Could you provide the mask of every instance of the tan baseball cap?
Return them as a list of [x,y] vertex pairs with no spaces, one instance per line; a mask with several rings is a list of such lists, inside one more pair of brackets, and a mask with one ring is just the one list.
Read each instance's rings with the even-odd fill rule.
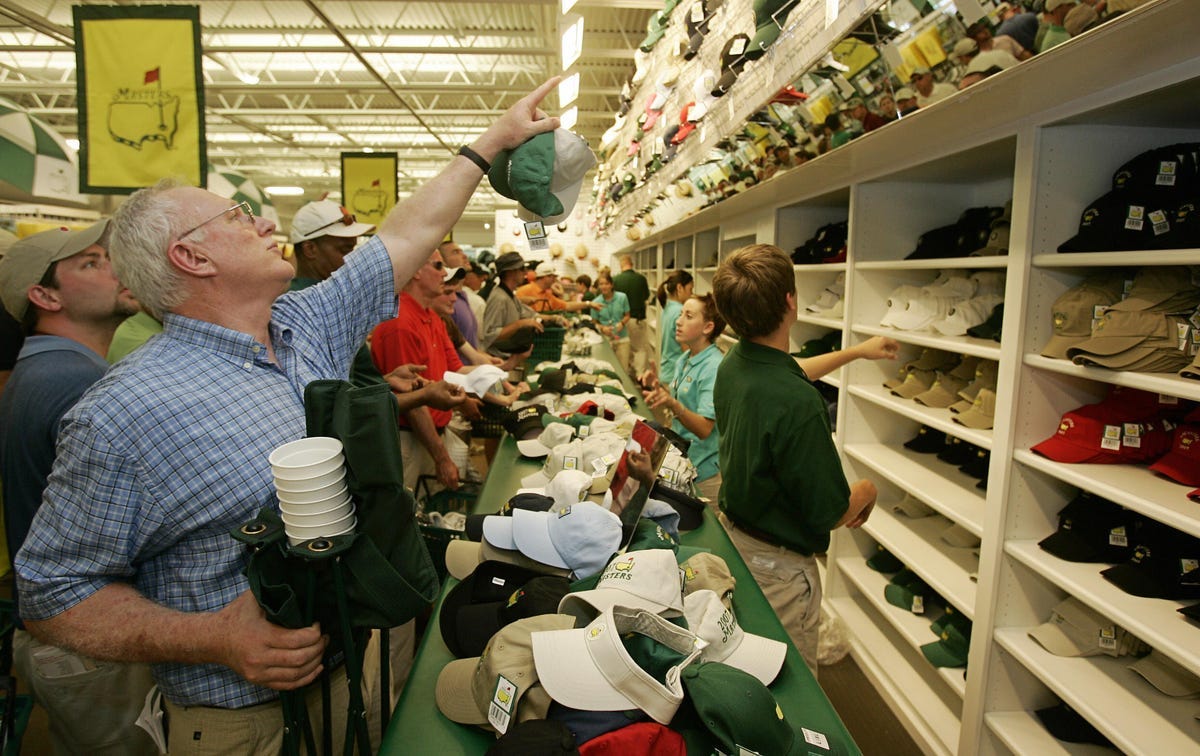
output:
[[64,226],[35,234],[14,242],[0,261],[0,297],[6,310],[19,322],[25,317],[29,305],[28,294],[29,288],[37,284],[55,262],[69,258],[98,243],[108,228],[109,220],[105,219],[81,230],[72,230]]
[[1062,359],[1067,357],[1067,349],[1091,338],[1094,323],[1103,317],[1105,309],[1120,300],[1123,284],[1119,277],[1092,277],[1065,292],[1055,300],[1052,308],[1053,328],[1054,334],[1042,349],[1042,356]]

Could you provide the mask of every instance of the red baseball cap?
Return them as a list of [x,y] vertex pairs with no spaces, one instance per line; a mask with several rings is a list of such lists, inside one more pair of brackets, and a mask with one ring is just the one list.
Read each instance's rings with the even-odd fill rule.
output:
[[688,756],[685,741],[681,734],[656,722],[640,722],[614,730],[587,741],[578,747],[581,756]]
[[1180,483],[1190,486],[1200,486],[1200,424],[1183,424],[1175,429],[1170,452],[1151,465],[1152,469]]
[[[1104,400],[1094,406],[1104,408],[1118,414],[1127,421],[1136,421],[1164,415],[1175,417],[1188,409],[1188,403],[1177,397],[1118,385],[1113,385]],[[1193,420],[1200,423],[1200,415]],[[1200,414],[1193,411],[1193,415]]]
[[1063,415],[1055,435],[1032,447],[1033,451],[1058,462],[1073,463],[1121,464],[1145,462],[1163,455],[1170,448],[1170,438],[1161,420],[1133,418],[1121,407],[1101,403],[1080,407]]

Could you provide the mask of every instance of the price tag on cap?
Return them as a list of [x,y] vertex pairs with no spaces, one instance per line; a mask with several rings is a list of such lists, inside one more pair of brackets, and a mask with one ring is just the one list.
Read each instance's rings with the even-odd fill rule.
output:
[[1117,647],[1117,643],[1115,630],[1112,626],[1100,628],[1099,633],[1098,644],[1102,649],[1115,650]]
[[1129,205],[1127,215],[1124,226],[1126,230],[1135,230],[1139,231],[1143,229],[1145,212],[1144,207],[1136,205]]
[[1106,425],[1104,429],[1101,444],[1102,449],[1116,451],[1120,449],[1121,441],[1121,427],[1116,425]]
[[541,221],[532,221],[524,223],[525,233],[529,243],[529,247],[531,251],[540,251],[548,249],[548,241],[546,232]]
[[1177,166],[1175,161],[1160,161],[1159,171],[1156,176],[1155,183],[1160,186],[1174,186],[1176,182],[1176,168]]
[[497,682],[488,709],[488,720],[497,731],[503,734],[507,732],[512,716],[514,703],[517,697],[518,687],[502,675],[498,675]]
[[827,737],[822,733],[810,730],[802,727],[801,730],[806,742],[823,749],[829,750],[830,746]]

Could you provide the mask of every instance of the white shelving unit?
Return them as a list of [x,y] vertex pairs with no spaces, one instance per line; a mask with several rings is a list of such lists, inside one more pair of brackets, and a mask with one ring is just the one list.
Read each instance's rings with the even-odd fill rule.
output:
[[[660,270],[668,272],[666,248],[686,238],[702,262],[701,246],[724,255],[746,240],[776,244],[789,253],[826,223],[848,220],[848,258],[844,264],[794,266],[801,316],[791,330],[791,348],[838,330],[845,347],[882,334],[900,341],[902,362],[928,347],[997,361],[999,370],[993,429],[976,431],[956,423],[950,413],[892,395],[881,383],[896,374],[896,363],[853,363],[822,380],[839,389],[836,441],[851,479],[868,476],[880,489],[879,506],[863,529],[835,531],[827,561],[826,608],[849,627],[853,656],[925,752],[943,754],[1092,754],[1097,749],[1056,741],[1032,712],[1064,700],[1127,753],[1200,754],[1200,702],[1169,699],[1126,668],[1130,659],[1055,657],[1027,636],[1066,595],[1076,597],[1200,676],[1200,627],[1176,613],[1176,602],[1129,597],[1098,574],[1103,565],[1071,564],[1042,551],[1036,543],[1055,530],[1058,510],[1084,489],[1176,529],[1200,537],[1200,508],[1184,496],[1189,489],[1136,466],[1058,464],[1029,450],[1054,432],[1064,412],[1102,399],[1113,385],[1200,401],[1200,381],[1079,366],[1039,355],[1052,333],[1053,303],[1059,295],[1099,269],[1157,265],[1200,265],[1200,249],[1059,255],[1057,246],[1075,233],[1082,209],[1110,189],[1113,172],[1128,159],[1149,148],[1200,138],[1200,14],[1191,0],[1159,0],[886,128],[656,231],[640,243],[658,245]],[[889,293],[900,284],[925,284],[943,270],[1003,273],[1005,302],[1002,342],[943,337],[935,332],[905,332],[879,327]],[[918,650],[929,623],[886,603],[881,590],[887,579],[864,565],[879,543],[891,551],[974,622],[966,678],[933,668]],[[1012,202],[1009,255],[905,261],[922,232],[950,223],[969,208]],[[986,490],[952,465],[902,447],[924,424],[991,452]],[[802,311],[840,274],[845,274],[845,317],[832,319]],[[944,545],[938,536],[951,520],[982,539],[977,553]],[[940,517],[912,519],[889,510],[907,492],[929,505]],[[712,265],[692,269],[700,292],[711,289]]]

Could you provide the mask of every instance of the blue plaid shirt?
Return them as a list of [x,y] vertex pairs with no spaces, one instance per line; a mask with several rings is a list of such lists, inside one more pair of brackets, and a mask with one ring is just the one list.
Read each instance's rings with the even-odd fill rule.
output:
[[[248,335],[207,322],[174,315],[166,316],[164,332],[112,368],[64,418],[55,462],[42,503],[27,540],[16,559],[23,617],[44,620],[71,608],[111,582],[126,582],[157,603],[184,612],[216,612],[247,590],[245,549],[229,532],[275,501],[268,456],[275,447],[305,435],[303,389],[312,380],[347,376],[352,357],[373,327],[397,313],[392,267],[383,244],[376,237],[353,254],[328,282],[280,297],[273,306],[270,335],[278,366],[268,360],[266,347]],[[158,664],[153,672],[165,696],[175,704],[238,708],[275,699],[276,692],[249,683],[224,665]]]

